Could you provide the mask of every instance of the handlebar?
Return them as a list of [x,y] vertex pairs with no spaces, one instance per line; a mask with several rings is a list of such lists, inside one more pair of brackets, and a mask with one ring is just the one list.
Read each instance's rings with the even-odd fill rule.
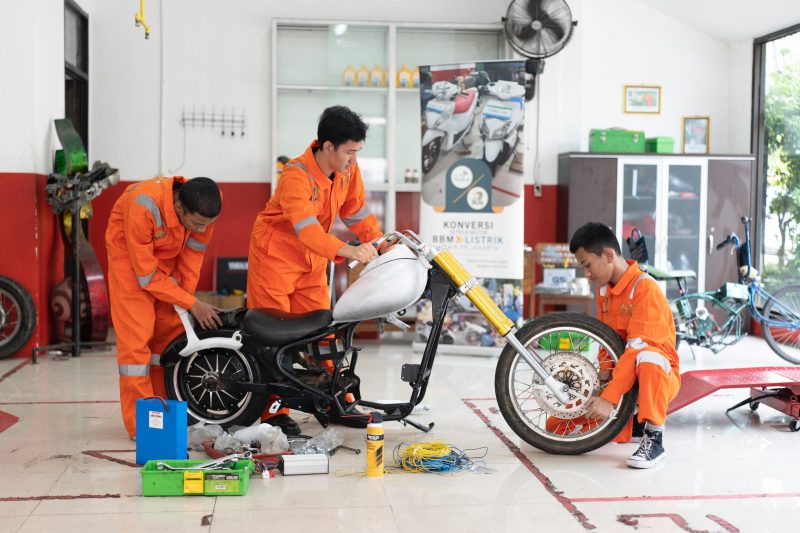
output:
[[[373,246],[379,250],[384,243],[388,242],[392,243],[397,242],[404,244],[417,253],[424,255],[430,246],[424,242],[417,234],[410,230],[406,230],[402,232],[393,231],[384,235],[373,242]],[[348,263],[348,270],[352,270],[360,261],[354,260]]]

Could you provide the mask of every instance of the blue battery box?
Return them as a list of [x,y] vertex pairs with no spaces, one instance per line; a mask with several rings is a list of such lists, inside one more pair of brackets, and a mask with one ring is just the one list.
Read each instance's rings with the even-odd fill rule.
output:
[[187,405],[185,401],[165,400],[158,398],[144,398],[136,401],[136,464],[144,464],[149,460],[184,460],[188,459],[187,442]]

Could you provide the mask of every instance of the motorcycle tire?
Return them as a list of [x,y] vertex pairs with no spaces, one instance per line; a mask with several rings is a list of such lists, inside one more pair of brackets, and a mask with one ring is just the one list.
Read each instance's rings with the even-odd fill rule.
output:
[[37,312],[32,298],[28,291],[19,283],[7,277],[0,276],[0,359],[5,359],[16,353],[30,340],[37,322]]
[[[225,428],[235,425],[248,426],[258,420],[266,405],[268,398],[267,393],[214,391],[204,386],[198,388],[196,384],[202,384],[210,377],[221,374],[227,379],[248,383],[262,383],[262,373],[259,363],[247,354],[246,346],[236,350],[217,348],[202,350],[185,357],[179,357],[176,363],[164,368],[166,390],[168,398],[187,402],[188,425],[192,425],[201,421],[207,424],[217,424]],[[201,339],[217,336],[225,336],[230,337],[233,332],[229,330],[197,330],[197,336]],[[164,353],[169,354],[174,350],[179,351],[185,346],[186,338],[182,335],[173,341]]]
[[427,174],[435,165],[440,155],[442,139],[441,137],[437,137],[423,147],[422,162],[422,173]]
[[[554,454],[575,455],[585,453],[601,447],[613,439],[623,428],[633,414],[637,399],[637,385],[623,396],[614,418],[607,419],[598,426],[584,433],[563,435],[551,433],[545,428],[536,426],[531,420],[524,417],[521,408],[515,401],[511,385],[520,379],[515,368],[518,362],[524,366],[522,370],[533,371],[508,343],[499,357],[495,378],[495,392],[502,416],[516,434],[529,444],[543,451]],[[594,318],[575,313],[558,313],[534,319],[521,328],[516,335],[520,342],[526,346],[539,339],[538,352],[544,351],[541,342],[547,334],[556,332],[556,340],[562,331],[573,332],[583,335],[605,348],[614,361],[618,361],[625,347],[619,335],[608,326]],[[549,351],[548,356],[564,354],[569,357],[582,356],[580,350],[564,351]],[[533,397],[542,412],[546,414],[537,399]],[[585,338],[581,337],[579,345],[584,343]],[[528,392],[528,399],[534,396]]]

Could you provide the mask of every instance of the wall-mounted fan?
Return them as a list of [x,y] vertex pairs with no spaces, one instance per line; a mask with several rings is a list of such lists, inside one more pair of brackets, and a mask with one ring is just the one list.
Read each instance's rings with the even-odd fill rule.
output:
[[567,44],[577,23],[572,18],[571,10],[564,0],[513,0],[508,7],[506,15],[503,19],[504,32],[509,45],[518,53],[528,58],[525,71],[531,76],[526,81],[526,100],[532,99],[535,92],[535,77],[543,72],[544,59],[557,53]]

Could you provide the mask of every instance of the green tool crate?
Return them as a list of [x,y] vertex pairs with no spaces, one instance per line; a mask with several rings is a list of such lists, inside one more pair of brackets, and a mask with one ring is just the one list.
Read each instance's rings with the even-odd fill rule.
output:
[[652,138],[647,138],[645,143],[646,147],[646,152],[651,153],[657,153],[670,154],[674,153],[674,139],[671,137],[654,137]]
[[621,153],[645,153],[645,136],[643,131],[626,130],[621,128],[612,128],[610,129],[592,129],[590,132],[590,143],[589,141],[590,152]]
[[149,460],[140,471],[142,478],[142,496],[172,496],[195,495],[217,496],[228,495],[245,495],[248,489],[250,476],[254,471],[255,463],[248,459],[241,459],[230,469],[198,470],[161,470],[157,469],[157,463],[164,463],[175,468],[186,468],[207,462],[207,460]]

